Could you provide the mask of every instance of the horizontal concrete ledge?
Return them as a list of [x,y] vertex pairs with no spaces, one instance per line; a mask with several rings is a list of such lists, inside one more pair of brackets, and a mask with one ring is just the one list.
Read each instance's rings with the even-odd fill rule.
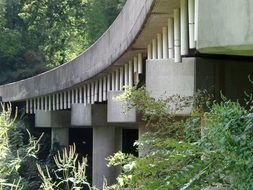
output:
[[201,53],[218,54],[236,55],[249,56],[253,56],[253,35],[251,35],[253,32],[253,12],[251,11],[253,8],[253,1],[231,0],[204,0],[199,2],[198,15],[197,48]]
[[113,64],[117,60],[127,51],[134,42],[143,27],[148,16],[152,9],[152,6],[156,0],[128,0],[123,9],[117,18],[107,31],[102,36],[98,41],[93,44],[90,48],[75,59],[66,64],[42,74],[28,79],[5,85],[0,86],[0,96],[2,96],[4,102],[13,101],[19,101],[56,92],[70,88],[95,76],[103,71]]

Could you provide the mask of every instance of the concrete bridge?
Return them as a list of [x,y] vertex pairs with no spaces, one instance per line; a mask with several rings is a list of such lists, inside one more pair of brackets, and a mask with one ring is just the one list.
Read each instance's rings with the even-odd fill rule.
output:
[[[221,90],[226,96],[239,100],[243,95],[244,90],[253,90],[248,80],[248,75],[253,75],[253,11],[253,2],[247,0],[128,0],[116,20],[97,42],[75,59],[59,67],[28,79],[0,86],[0,94],[3,102],[24,103],[26,112],[35,118],[35,126],[39,128],[51,128],[52,143],[58,142],[66,147],[69,143],[69,130],[80,128],[84,130],[77,136],[87,136],[88,129],[92,129],[92,140],[83,139],[92,145],[92,181],[94,185],[102,189],[103,177],[107,178],[109,184],[114,182],[118,170],[106,167],[105,157],[121,149],[133,139],[136,133],[140,134],[145,130],[142,123],[137,119],[135,110],[130,110],[127,114],[122,113],[124,105],[113,98],[122,93],[124,86],[136,86],[141,75],[145,75],[145,86],[152,96],[159,97],[166,92],[167,95],[179,94],[183,96],[193,95],[197,89],[210,89],[217,97]],[[130,131],[135,129],[135,133]]]

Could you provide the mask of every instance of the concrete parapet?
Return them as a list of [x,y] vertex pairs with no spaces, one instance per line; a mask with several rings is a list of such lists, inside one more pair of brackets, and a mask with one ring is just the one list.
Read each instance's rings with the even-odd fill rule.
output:
[[107,113],[108,113],[107,117],[107,121],[109,122],[116,123],[131,123],[136,122],[136,112],[135,108],[129,110],[128,107],[127,103],[116,98],[121,95],[122,95],[124,91],[109,91],[108,94]]

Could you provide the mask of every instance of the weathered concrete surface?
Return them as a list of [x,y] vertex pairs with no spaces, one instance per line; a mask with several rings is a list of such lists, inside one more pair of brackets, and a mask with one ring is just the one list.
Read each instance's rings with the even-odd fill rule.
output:
[[83,104],[72,104],[71,107],[71,126],[91,126],[92,124],[92,105],[86,105],[86,106]]
[[135,108],[129,109],[127,103],[122,101],[116,98],[124,93],[124,91],[110,91],[109,93],[108,91],[108,96],[107,111],[108,115],[107,116],[107,120],[108,122],[117,123],[131,123],[136,122],[136,110]]
[[253,54],[253,13],[253,0],[200,0],[199,3],[198,30],[197,48],[201,53],[218,54],[246,55],[252,56]]
[[192,96],[196,89],[195,82],[195,76],[196,78],[195,69],[195,58],[185,58],[182,63],[175,63],[173,59],[161,60],[147,60],[146,65],[146,85],[147,89],[151,94],[152,97],[156,98],[160,98],[163,96],[169,96],[179,94],[183,96]]
[[154,0],[128,0],[123,9],[117,18],[107,31],[103,34],[101,38],[86,51],[74,60],[55,69],[31,78],[6,85],[0,86],[0,95],[3,99],[3,101],[18,101],[59,91],[69,88],[93,77],[106,69],[110,66],[124,54],[135,40],[140,32],[153,6]]
[[71,115],[70,111],[36,111],[35,116],[35,127],[52,128],[66,128],[70,127],[70,119]]
[[111,185],[116,182],[116,178],[119,170],[118,168],[110,167],[112,168],[107,167],[107,161],[104,159],[121,149],[122,135],[118,135],[120,134],[115,130],[120,130],[113,127],[98,126],[94,126],[93,129],[93,169],[92,180],[93,186],[97,187],[98,189],[102,190],[104,178],[106,178],[108,185]]
[[97,126],[106,125],[107,121],[107,108],[106,104],[100,104],[88,105],[84,106],[83,104],[72,104],[71,109],[71,125],[77,127],[85,127]]

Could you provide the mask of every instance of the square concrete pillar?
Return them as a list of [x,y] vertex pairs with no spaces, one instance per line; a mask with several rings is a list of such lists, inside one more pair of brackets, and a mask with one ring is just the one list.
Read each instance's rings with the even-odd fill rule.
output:
[[[150,92],[151,96],[157,99],[160,98],[164,98],[175,95],[186,96],[193,96],[196,90],[196,73],[195,64],[196,58],[184,58],[181,63],[175,63],[172,59],[162,60],[147,60],[146,69],[146,89]],[[192,107],[190,106],[177,113],[179,115],[188,115],[192,112]]]
[[108,94],[107,113],[108,113],[107,117],[107,121],[109,122],[116,123],[131,123],[136,122],[136,110],[137,109],[133,108],[129,110],[128,107],[127,103],[119,100],[116,98],[124,93],[124,91],[109,91]]
[[71,124],[72,126],[83,127],[100,126],[104,126],[107,122],[107,109],[106,104],[96,104],[92,105],[76,104],[72,104],[71,109]]
[[122,132],[120,128],[118,128],[107,126],[94,126],[93,129],[93,167],[92,178],[93,186],[97,188],[102,190],[103,188],[104,177],[107,181],[108,185],[111,185],[116,182],[116,178],[119,174],[120,170],[120,168],[116,167],[107,167],[107,162],[106,158],[118,151],[121,150],[122,144]]

